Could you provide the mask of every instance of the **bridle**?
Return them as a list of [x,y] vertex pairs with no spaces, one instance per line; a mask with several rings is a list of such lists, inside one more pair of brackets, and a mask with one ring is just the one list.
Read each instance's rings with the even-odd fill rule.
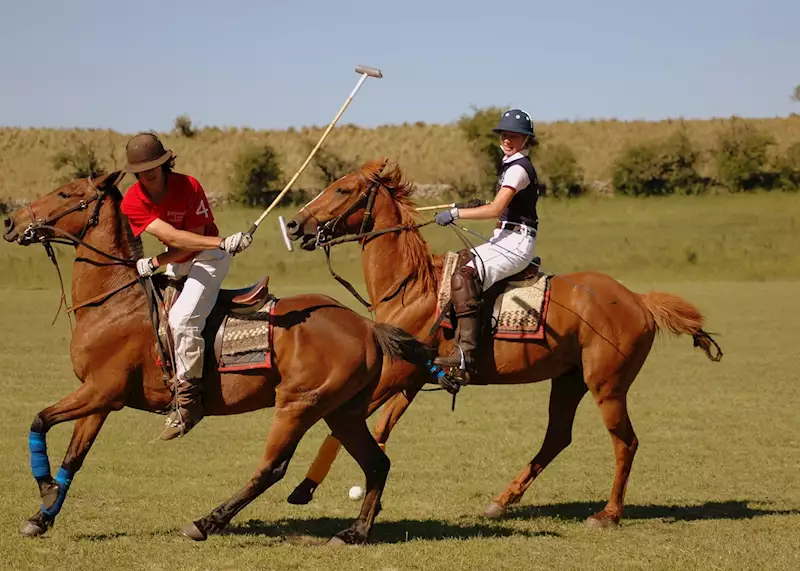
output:
[[[359,175],[366,188],[353,203],[341,214],[324,223],[320,222],[306,206],[301,209],[306,211],[311,218],[317,222],[317,233],[315,246],[322,249],[325,253],[327,266],[332,277],[350,292],[364,307],[373,312],[380,303],[391,300],[399,294],[410,279],[411,275],[406,276],[397,284],[391,287],[388,293],[373,304],[368,303],[347,280],[343,278],[333,270],[330,257],[330,248],[343,243],[359,241],[363,249],[369,240],[384,234],[418,229],[434,222],[430,221],[423,223],[398,226],[378,230],[374,230],[374,217],[372,213],[378,191],[381,185],[381,180],[380,176],[389,161],[384,160],[377,174],[370,180],[359,171]],[[354,235],[344,235],[334,238],[332,237],[340,223],[363,206],[365,210],[359,232]]]
[[[128,281],[112,290],[78,305],[70,307],[67,302],[62,276],[52,244],[80,245],[110,260],[106,263],[84,258],[76,258],[76,260],[100,266],[123,265],[131,267],[135,265],[135,260],[122,258],[103,251],[84,241],[85,236],[89,229],[96,226],[99,222],[100,209],[109,192],[97,188],[91,176],[86,179],[94,191],[94,195],[87,199],[81,201],[77,204],[47,218],[37,218],[33,205],[29,203],[27,207],[31,220],[30,224],[20,234],[18,241],[26,240],[31,243],[36,242],[41,243],[57,271],[61,289],[61,298],[54,322],[63,307],[67,309],[67,315],[87,306],[102,303],[115,294],[138,282],[139,278]],[[71,213],[87,210],[94,203],[93,210],[87,218],[81,231],[77,236],[52,225]],[[116,186],[116,182],[110,186]]]

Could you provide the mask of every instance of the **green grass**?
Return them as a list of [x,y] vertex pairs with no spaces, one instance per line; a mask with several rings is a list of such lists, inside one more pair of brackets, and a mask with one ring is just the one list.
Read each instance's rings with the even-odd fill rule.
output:
[[[75,388],[67,355],[69,332],[64,320],[50,329],[49,315],[40,310],[55,302],[55,291],[5,290],[0,305],[5,339],[0,357],[0,453],[4,459],[0,473],[0,567],[12,569],[75,568],[87,569],[320,569],[574,569],[590,567],[600,569],[797,569],[797,529],[800,522],[800,493],[796,485],[800,448],[796,365],[799,358],[797,325],[786,318],[800,293],[798,282],[730,283],[670,283],[659,284],[700,304],[727,354],[720,364],[711,364],[685,339],[660,341],[630,393],[631,415],[641,442],[630,482],[626,517],[620,530],[601,532],[586,529],[581,521],[606,500],[612,479],[613,459],[609,439],[590,399],[579,408],[573,445],[541,476],[509,518],[495,523],[478,517],[481,509],[530,458],[541,441],[546,421],[548,384],[503,388],[472,388],[464,390],[452,415],[446,394],[421,394],[399,426],[388,447],[393,466],[371,547],[330,550],[319,545],[356,515],[357,505],[345,498],[348,487],[362,481],[352,459],[342,456],[312,506],[292,507],[283,500],[302,476],[324,432],[317,426],[302,443],[286,478],[240,514],[226,534],[195,545],[175,534],[179,526],[208,512],[247,480],[261,455],[272,412],[262,411],[237,417],[206,419],[183,443],[152,443],[163,418],[128,410],[112,415],[77,478],[55,528],[42,541],[17,538],[15,529],[36,510],[39,498],[29,472],[26,446],[28,425],[36,412]],[[49,435],[51,460],[58,465],[72,426],[58,426]],[[314,285],[315,291],[334,292],[331,286]]]
[[[326,431],[316,426],[302,442],[285,478],[240,514],[225,534],[198,545],[176,535],[179,526],[205,514],[245,483],[260,460],[272,413],[266,410],[236,417],[207,419],[184,441],[153,444],[163,417],[127,410],[111,415],[75,482],[55,528],[39,541],[18,538],[17,528],[40,503],[28,466],[27,433],[34,414],[76,388],[68,356],[69,328],[65,319],[49,326],[58,300],[53,273],[41,249],[0,244],[0,327],[4,332],[0,357],[0,569],[36,569],[234,569],[797,569],[800,565],[797,530],[800,525],[800,417],[797,413],[800,336],[796,318],[800,288],[800,263],[794,253],[799,235],[796,203],[788,196],[758,194],[753,196],[543,203],[540,251],[548,267],[558,271],[591,268],[609,272],[637,291],[655,288],[685,296],[703,310],[726,355],[721,363],[711,363],[685,339],[660,339],[630,393],[630,410],[640,443],[628,490],[628,507],[621,528],[607,533],[585,528],[582,520],[605,503],[611,486],[613,459],[610,441],[593,403],[587,399],[578,410],[573,443],[542,475],[506,519],[495,522],[479,517],[483,508],[536,452],[546,427],[548,383],[513,387],[472,387],[462,391],[455,414],[445,393],[423,393],[409,410],[389,442],[392,469],[371,546],[330,550],[320,545],[355,516],[359,505],[346,499],[347,488],[363,481],[352,458],[341,456],[313,504],[299,508],[284,499],[302,477]],[[320,253],[285,252],[273,223],[266,224],[253,248],[236,258],[228,284],[241,285],[266,269],[279,296],[308,291],[326,293],[352,305],[345,291],[327,277]],[[59,465],[73,426],[54,427],[48,441],[52,465]],[[233,210],[219,213],[222,229],[242,229],[259,213]],[[357,248],[343,248],[334,259],[347,276],[360,276]],[[447,230],[430,229],[437,251],[458,246]],[[685,252],[690,246],[696,253],[692,263]]]

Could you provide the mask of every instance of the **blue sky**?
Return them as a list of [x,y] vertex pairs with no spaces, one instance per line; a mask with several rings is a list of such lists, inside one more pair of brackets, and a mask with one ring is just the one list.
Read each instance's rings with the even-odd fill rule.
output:
[[537,120],[608,118],[630,119],[697,118],[720,116],[773,117],[800,111],[788,96],[800,81],[800,4],[797,0],[589,1],[528,2],[405,0],[391,1],[200,1],[0,0],[0,125],[63,127],[103,127],[129,132],[146,129],[169,130],[177,114],[188,113],[197,124],[277,129],[329,123],[358,78],[352,68],[361,63],[381,68],[385,79],[367,82],[341,121],[368,126],[418,121],[447,123],[470,111],[470,106],[509,105],[525,108]]

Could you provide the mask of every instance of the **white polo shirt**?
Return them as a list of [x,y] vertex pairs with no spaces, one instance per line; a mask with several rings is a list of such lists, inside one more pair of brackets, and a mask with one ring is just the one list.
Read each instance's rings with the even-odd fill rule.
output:
[[[525,169],[519,165],[514,165],[509,167],[502,176],[500,183],[500,187],[507,186],[513,188],[518,192],[528,187],[530,183],[530,179]],[[508,157],[504,157],[503,164],[506,164],[517,160],[524,157],[523,153],[519,152]]]

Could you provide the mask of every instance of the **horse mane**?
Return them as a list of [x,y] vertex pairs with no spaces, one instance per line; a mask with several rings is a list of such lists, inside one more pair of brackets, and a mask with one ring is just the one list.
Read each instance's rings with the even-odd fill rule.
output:
[[[420,215],[413,201],[414,186],[413,181],[404,174],[396,162],[390,162],[385,156],[380,159],[366,162],[361,166],[360,173],[367,181],[379,183],[378,194],[389,200],[393,205],[400,217],[400,224],[404,226],[411,226],[419,221]],[[424,289],[429,292],[435,290],[437,282],[432,256],[427,244],[417,229],[400,232],[400,255],[405,256],[412,270],[412,276],[420,280]]]
[[135,237],[125,215],[121,212],[121,204],[123,196],[116,185],[108,187],[106,191],[107,197],[111,199],[115,211],[117,215],[114,221],[114,238],[118,247],[122,250],[127,246],[130,250],[130,254],[133,259],[138,259],[144,257],[144,253],[142,241],[140,237]]

